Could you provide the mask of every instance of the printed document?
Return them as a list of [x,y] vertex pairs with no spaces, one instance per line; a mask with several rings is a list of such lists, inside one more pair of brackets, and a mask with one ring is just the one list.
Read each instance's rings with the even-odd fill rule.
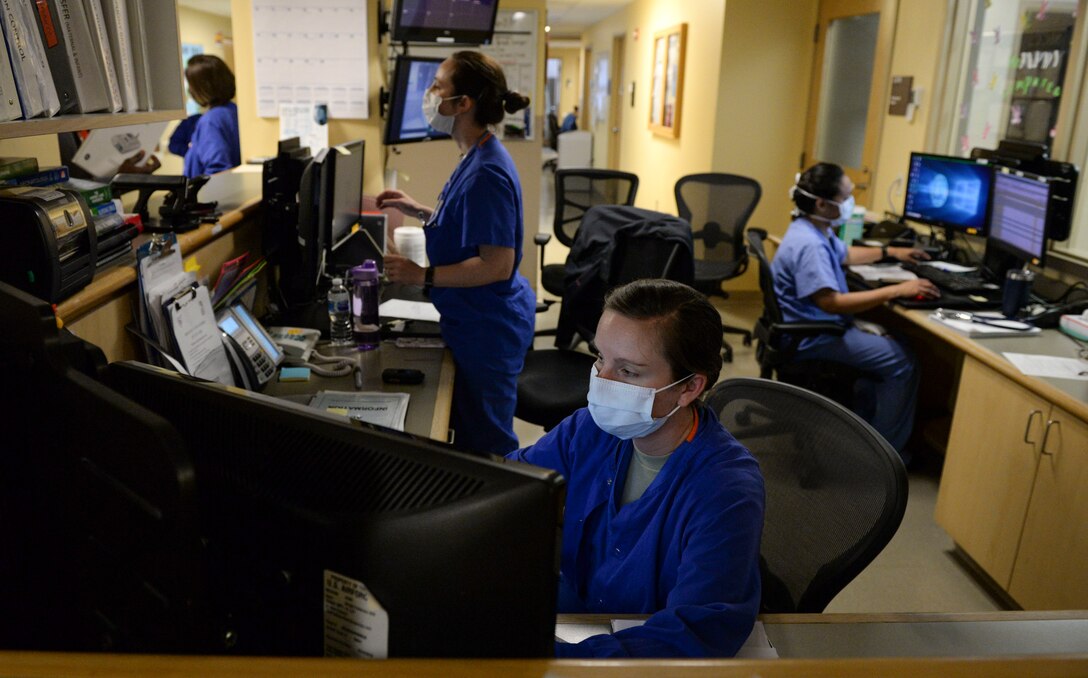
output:
[[400,431],[404,431],[404,424],[409,398],[408,393],[393,393],[378,391],[319,391],[310,402],[308,406],[332,413],[347,416],[353,419],[382,426]]

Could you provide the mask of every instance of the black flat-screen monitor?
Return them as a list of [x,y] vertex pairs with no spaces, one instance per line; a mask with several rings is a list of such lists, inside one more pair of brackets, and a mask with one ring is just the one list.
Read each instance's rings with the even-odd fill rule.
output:
[[374,427],[361,427],[337,416],[259,394],[231,389],[137,363],[114,363],[106,381],[112,388],[166,419],[176,429],[192,460],[210,583],[213,623],[232,632],[236,654],[283,655],[364,654],[364,635],[380,647],[385,633],[388,657],[553,657],[558,555],[565,480],[553,471],[466,454],[440,443]]
[[1048,217],[1051,188],[1049,180],[1045,177],[1002,168],[995,173],[992,196],[990,226],[986,244],[1016,257],[1023,262],[1029,262],[1036,265],[1043,265],[1045,259]]
[[333,173],[331,185],[330,236],[328,241],[330,248],[335,249],[351,232],[353,227],[358,223],[363,207],[363,180],[365,143],[362,139],[338,146],[335,161],[329,168]]
[[973,160],[912,152],[907,180],[904,215],[908,219],[930,225],[977,235],[984,234],[988,216],[987,211],[993,178],[993,169],[987,165]]
[[392,24],[392,40],[406,42],[434,42],[444,44],[461,44],[470,45],[491,44],[499,0],[394,0],[391,18]]
[[396,63],[390,103],[383,141],[387,145],[426,141],[433,139],[448,139],[449,135],[437,131],[429,125],[422,112],[422,105],[425,93],[433,82],[442,58],[420,57],[399,55]]

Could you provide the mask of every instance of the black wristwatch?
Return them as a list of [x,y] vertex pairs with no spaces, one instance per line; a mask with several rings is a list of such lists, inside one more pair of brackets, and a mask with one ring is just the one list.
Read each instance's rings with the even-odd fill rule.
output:
[[425,270],[425,274],[423,288],[428,291],[433,287],[434,283],[434,278],[435,270],[434,266],[428,266]]
[[426,212],[420,208],[417,213],[417,217],[422,224],[426,225],[427,219]]

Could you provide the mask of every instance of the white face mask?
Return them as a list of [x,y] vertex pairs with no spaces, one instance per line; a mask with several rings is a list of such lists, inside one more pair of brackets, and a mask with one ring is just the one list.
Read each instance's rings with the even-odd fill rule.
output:
[[422,106],[422,112],[429,125],[437,131],[446,134],[451,134],[454,126],[455,116],[441,114],[438,109],[443,101],[461,98],[462,95],[443,98],[429,89],[425,94]]
[[654,389],[602,378],[598,376],[597,366],[591,368],[591,377],[588,395],[589,411],[596,425],[607,433],[624,440],[644,437],[658,430],[674,413],[680,409],[680,404],[663,417],[654,419],[652,415],[655,394],[685,381],[695,375],[690,375],[659,389]]
[[791,200],[794,192],[798,192],[815,200],[821,199],[836,205],[839,209],[839,213],[838,217],[830,219],[815,215],[809,215],[810,217],[827,222],[832,226],[839,226],[846,223],[852,215],[855,207],[855,200],[853,195],[848,196],[848,198],[841,202],[832,201],[825,198],[820,198],[812,194],[796,185],[795,184],[790,191]]

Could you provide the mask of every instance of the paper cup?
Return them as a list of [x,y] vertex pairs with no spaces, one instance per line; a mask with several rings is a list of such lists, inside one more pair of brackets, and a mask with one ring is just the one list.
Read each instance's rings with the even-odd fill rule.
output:
[[425,235],[422,227],[412,226],[402,226],[394,230],[394,243],[400,254],[422,267],[427,267],[426,246]]

